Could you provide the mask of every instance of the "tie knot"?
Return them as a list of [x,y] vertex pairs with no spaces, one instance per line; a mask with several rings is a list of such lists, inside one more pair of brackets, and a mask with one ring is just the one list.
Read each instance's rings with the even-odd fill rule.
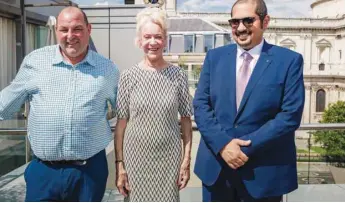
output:
[[244,60],[245,61],[246,61],[250,62],[253,58],[248,52],[244,52],[243,51],[242,56]]

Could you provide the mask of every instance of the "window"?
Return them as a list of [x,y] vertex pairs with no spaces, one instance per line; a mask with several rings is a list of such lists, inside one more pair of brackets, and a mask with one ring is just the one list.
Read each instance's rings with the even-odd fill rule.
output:
[[325,64],[324,63],[320,63],[319,66],[319,71],[324,71],[325,69]]
[[167,53],[171,52],[171,48],[172,36],[170,35],[168,35],[168,43],[167,47],[168,45],[167,49]]
[[214,47],[214,36],[212,35],[204,35],[204,51],[205,53]]
[[316,112],[323,112],[325,109],[325,91],[322,89],[321,89],[317,91],[316,96]]
[[231,35],[229,34],[225,34],[224,37],[224,45],[227,45],[231,43]]
[[325,39],[322,39],[318,41],[317,40],[316,45],[318,54],[316,55],[318,56],[317,61],[320,62],[326,63],[330,62],[331,50],[332,45],[329,41]]
[[296,48],[296,43],[293,39],[287,38],[285,39],[279,43],[280,45],[286,48],[291,50],[295,50]]
[[170,36],[169,34],[168,52],[171,53],[184,53],[184,45],[183,47],[184,41],[184,35],[180,34],[171,34]]
[[45,46],[49,44],[47,44],[48,28],[45,26],[38,26],[36,29],[36,34],[35,38],[36,36],[35,43],[35,48],[40,48]]
[[188,53],[191,52],[195,52],[193,51],[194,49],[194,36],[192,35],[185,35],[184,38],[184,52]]
[[326,54],[326,50],[325,52],[326,48],[327,47],[318,47],[318,60],[321,61],[325,61],[327,59]]

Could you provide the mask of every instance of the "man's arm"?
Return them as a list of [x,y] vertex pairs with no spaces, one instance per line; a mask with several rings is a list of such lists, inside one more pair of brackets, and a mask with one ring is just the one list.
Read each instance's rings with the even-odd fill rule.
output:
[[114,89],[113,92],[114,90],[114,95],[113,97],[109,99],[110,104],[110,108],[111,112],[107,119],[109,119],[109,120],[115,117],[116,117],[116,102],[118,89],[118,85],[120,76],[120,73],[116,65],[114,64],[112,64],[112,69],[113,67],[115,71],[114,80],[113,82],[115,83]]
[[252,141],[251,147],[241,147],[241,150],[248,156],[252,155],[256,150],[271,146],[270,145],[269,142],[294,131],[297,130],[300,124],[304,106],[305,94],[303,76],[303,57],[299,54],[292,62],[289,69],[284,89],[284,94],[282,103],[281,110],[276,116],[275,118],[269,121],[256,131],[252,133],[245,135],[239,138],[246,140],[248,139]]
[[227,134],[222,128],[215,116],[214,108],[211,105],[210,82],[211,71],[210,52],[208,52],[205,58],[198,85],[193,102],[195,114],[195,120],[197,124],[199,130],[206,143],[210,148],[215,155],[217,155],[230,141],[235,138]]
[[0,92],[0,121],[3,120],[12,118],[13,114],[16,113],[29,97],[27,85],[28,87],[30,80],[32,77],[32,68],[24,62],[26,61],[25,58],[20,68],[18,73],[15,78],[11,83],[11,84],[4,89]]

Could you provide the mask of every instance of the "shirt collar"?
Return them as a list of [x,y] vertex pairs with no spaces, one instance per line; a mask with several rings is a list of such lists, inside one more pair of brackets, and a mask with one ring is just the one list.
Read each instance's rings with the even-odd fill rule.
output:
[[243,52],[248,52],[252,57],[257,58],[260,56],[263,46],[264,42],[263,38],[260,43],[260,44],[257,45],[248,51],[245,50],[237,44],[237,57],[240,57],[241,56]]
[[[53,60],[53,64],[56,65],[62,63],[63,63],[67,64],[64,59],[62,55],[60,50],[60,46],[58,45],[54,45],[56,46],[55,51],[56,49],[55,54],[55,56]],[[95,66],[95,63],[93,59],[94,58],[93,55],[93,51],[89,48],[88,47],[88,52],[85,58],[80,62],[78,63],[80,64],[85,63],[85,62],[92,66]]]

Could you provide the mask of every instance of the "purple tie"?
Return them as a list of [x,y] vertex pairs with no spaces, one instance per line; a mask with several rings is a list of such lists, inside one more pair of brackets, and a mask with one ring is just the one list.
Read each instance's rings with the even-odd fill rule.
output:
[[237,109],[239,108],[244,92],[250,77],[250,72],[249,65],[253,58],[249,53],[245,52],[243,52],[241,56],[243,57],[243,62],[238,72],[238,76],[236,79],[236,91],[237,105]]

